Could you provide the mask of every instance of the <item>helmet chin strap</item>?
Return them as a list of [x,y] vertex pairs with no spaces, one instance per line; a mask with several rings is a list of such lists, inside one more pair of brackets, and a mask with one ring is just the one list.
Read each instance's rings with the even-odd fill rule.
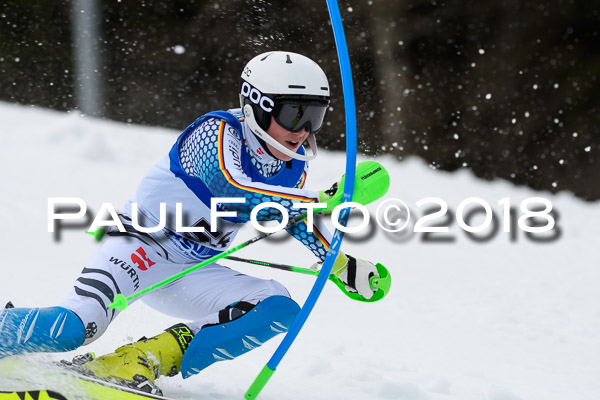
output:
[[279,151],[292,158],[302,161],[309,161],[313,159],[317,156],[317,148],[315,136],[312,132],[308,135],[307,140],[309,147],[304,155],[294,152],[275,140],[269,134],[259,127],[254,116],[252,106],[247,103],[243,108],[245,119],[252,133]]

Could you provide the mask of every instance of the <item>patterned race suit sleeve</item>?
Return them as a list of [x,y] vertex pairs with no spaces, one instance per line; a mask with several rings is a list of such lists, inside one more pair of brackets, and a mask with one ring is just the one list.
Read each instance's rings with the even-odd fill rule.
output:
[[[232,203],[224,204],[224,209],[237,212],[238,219],[243,222],[249,222],[252,208],[259,204],[267,202],[276,202],[283,206],[291,219],[303,213],[305,209],[292,207],[292,203],[312,203],[317,201],[318,197],[317,193],[302,188],[305,174],[296,182],[289,182],[290,186],[276,186],[254,181],[242,170],[241,151],[246,151],[240,133],[224,121],[210,117],[180,141],[179,154],[182,167],[190,176],[201,179],[214,197],[230,197],[245,198],[246,202],[242,204]],[[313,233],[309,233],[305,222],[301,222],[288,229],[289,233],[299,240],[319,258],[323,260],[329,247],[331,236],[327,229],[315,218]],[[280,211],[272,207],[266,207],[259,211],[256,218],[261,221],[282,220]]]

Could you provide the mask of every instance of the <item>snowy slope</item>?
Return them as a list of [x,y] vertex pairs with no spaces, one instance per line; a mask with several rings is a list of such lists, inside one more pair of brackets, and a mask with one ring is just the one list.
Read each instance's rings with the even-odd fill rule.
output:
[[[600,203],[585,203],[568,194],[551,195],[501,182],[481,182],[466,171],[451,174],[431,169],[420,161],[410,160],[400,163],[390,158],[379,158],[393,177],[388,198],[400,198],[421,216],[423,210],[415,205],[418,200],[433,196],[443,198],[454,212],[461,201],[473,195],[488,200],[496,214],[502,212],[497,202],[507,196],[516,207],[527,197],[547,196],[560,214],[558,221],[561,237],[550,243],[535,243],[519,231],[514,242],[501,230],[485,243],[472,242],[453,221],[449,233],[454,243],[430,243],[415,234],[401,240],[378,227],[343,244],[345,252],[388,265],[394,279],[391,294],[380,303],[362,304],[349,300],[329,283],[303,331],[260,397],[266,399],[533,400],[600,399],[600,268],[598,261]],[[0,244],[3,256],[1,267],[0,302],[11,300],[18,306],[49,306],[60,302],[97,246],[82,228],[64,231],[60,243],[47,230],[47,197],[81,197],[95,212],[104,201],[121,207],[149,167],[169,150],[178,132],[159,128],[133,126],[5,103],[0,105]],[[185,381],[178,377],[159,380],[167,395],[184,399],[239,399],[280,342],[281,337],[232,362],[220,363]],[[137,302],[120,316],[105,335],[84,350],[101,354],[144,335],[152,336],[176,321]],[[239,256],[309,266],[313,257],[293,240],[262,241],[240,252]],[[315,278],[227,262],[239,271],[280,280],[301,305]],[[345,161],[343,154],[323,152],[313,164],[308,186],[315,189],[326,187],[342,175]],[[256,234],[250,226],[237,237],[238,242]]]

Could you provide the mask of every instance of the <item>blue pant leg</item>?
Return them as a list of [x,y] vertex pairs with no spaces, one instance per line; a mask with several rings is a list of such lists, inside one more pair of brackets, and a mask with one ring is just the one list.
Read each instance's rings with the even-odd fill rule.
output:
[[28,352],[58,352],[74,350],[83,344],[85,337],[85,328],[79,317],[71,311],[61,307],[50,307],[48,308],[13,308],[0,310],[0,358]]

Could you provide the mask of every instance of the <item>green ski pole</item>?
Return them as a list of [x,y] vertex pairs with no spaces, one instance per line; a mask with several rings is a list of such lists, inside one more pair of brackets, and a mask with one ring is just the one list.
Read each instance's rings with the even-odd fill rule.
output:
[[[110,309],[118,308],[120,310],[124,310],[128,306],[128,302],[149,292],[176,280],[192,272],[227,256],[232,253],[233,253],[273,234],[277,232],[269,232],[254,237],[236,246],[214,256],[174,275],[131,295],[126,297],[122,294],[116,294],[112,303],[107,307]],[[290,227],[306,218],[306,214],[301,214],[290,222],[286,227]]]

